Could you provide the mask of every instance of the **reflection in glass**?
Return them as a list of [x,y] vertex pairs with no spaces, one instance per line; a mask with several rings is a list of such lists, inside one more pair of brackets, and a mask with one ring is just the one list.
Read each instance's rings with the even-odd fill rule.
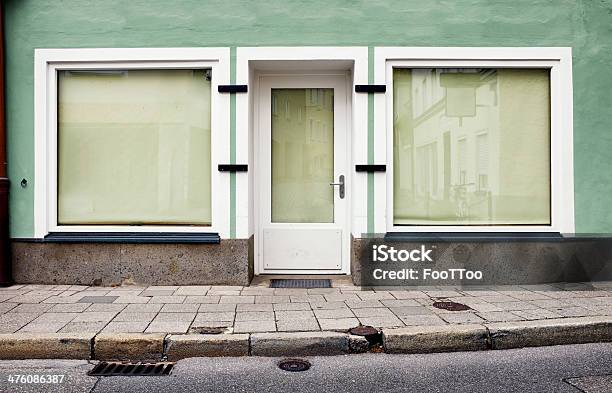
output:
[[211,85],[207,70],[126,70],[122,71],[59,71],[58,76],[59,90],[58,123],[58,223],[63,224],[128,224],[139,225],[178,224],[211,225],[210,105]]
[[550,224],[550,102],[549,71],[544,69],[394,69],[394,180],[394,225],[477,225]]
[[328,184],[333,182],[333,88],[325,89],[272,89],[271,95],[272,159],[272,222],[285,223],[329,223],[334,221],[333,208],[334,189]]

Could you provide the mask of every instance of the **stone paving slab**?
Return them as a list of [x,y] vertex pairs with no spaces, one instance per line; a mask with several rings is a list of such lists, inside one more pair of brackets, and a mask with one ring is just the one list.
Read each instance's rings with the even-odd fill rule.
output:
[[288,319],[280,320],[276,321],[276,330],[280,332],[293,332],[316,331],[321,331],[320,325],[315,318],[310,318],[308,319],[302,319],[298,320],[292,319]]
[[[145,286],[127,285],[116,287],[92,287],[76,285],[16,285],[0,289],[0,333],[37,332],[78,332],[80,327],[86,331],[140,332],[151,331],[163,333],[186,332],[195,327],[226,327],[229,332],[246,333],[284,331],[345,331],[356,324],[368,324],[377,328],[479,324],[544,320],[580,317],[601,317],[612,316],[612,282],[530,285],[522,286],[420,287],[363,289],[340,281],[334,288],[318,288],[308,289],[226,286]],[[454,301],[468,305],[471,309],[464,312],[452,312],[432,307],[435,301]]]
[[236,321],[234,325],[233,332],[236,333],[247,333],[268,332],[272,332],[277,331],[277,327],[275,321]]
[[121,332],[124,333],[142,333],[146,330],[150,323],[150,321],[143,321],[145,322],[137,321],[113,321],[106,325],[102,327],[102,332],[107,333]]
[[323,331],[340,331],[347,330],[359,326],[359,320],[356,318],[339,318],[335,319],[319,319],[318,321],[320,326]]

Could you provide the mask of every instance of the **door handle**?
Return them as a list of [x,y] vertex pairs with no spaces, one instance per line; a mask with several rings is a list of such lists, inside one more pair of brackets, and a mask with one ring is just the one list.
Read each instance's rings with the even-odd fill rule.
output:
[[339,195],[340,199],[344,199],[345,195],[345,179],[344,175],[340,175],[339,178],[339,182],[337,183],[330,183],[330,186],[339,186]]

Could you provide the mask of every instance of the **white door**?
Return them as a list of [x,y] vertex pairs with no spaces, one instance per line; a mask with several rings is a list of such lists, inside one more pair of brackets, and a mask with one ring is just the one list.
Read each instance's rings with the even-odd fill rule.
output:
[[347,227],[349,181],[347,167],[347,160],[350,147],[348,139],[348,116],[347,77],[343,75],[326,75],[292,76],[261,76],[259,80],[258,130],[259,148],[257,173],[259,190],[258,270],[262,273],[293,273],[297,274],[338,273],[348,272],[349,234]]

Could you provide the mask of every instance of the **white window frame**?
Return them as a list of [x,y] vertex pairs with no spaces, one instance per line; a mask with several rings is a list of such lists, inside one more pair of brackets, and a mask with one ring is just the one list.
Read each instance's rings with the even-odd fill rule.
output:
[[[375,52],[375,80],[377,84],[385,84],[387,88],[384,99],[375,101],[375,127],[386,131],[387,180],[386,195],[386,232],[548,232],[571,233],[575,232],[574,213],[573,153],[573,138],[572,57],[571,48],[563,47],[518,48],[462,47],[376,47]],[[410,68],[550,68],[551,120],[551,166],[551,225],[468,225],[464,226],[394,225],[393,191],[393,67]]]
[[[229,179],[218,171],[218,164],[229,162],[229,96],[218,93],[218,85],[229,83],[229,48],[89,48],[85,49],[35,49],[35,158],[34,237],[43,238],[51,232],[150,232],[219,233],[222,238],[228,236],[229,228],[229,216],[223,213],[228,210],[227,203],[229,199]],[[167,225],[134,226],[130,225],[58,225],[57,218],[57,70],[94,69],[193,69],[195,68],[208,68],[212,70],[211,95],[211,226]]]

